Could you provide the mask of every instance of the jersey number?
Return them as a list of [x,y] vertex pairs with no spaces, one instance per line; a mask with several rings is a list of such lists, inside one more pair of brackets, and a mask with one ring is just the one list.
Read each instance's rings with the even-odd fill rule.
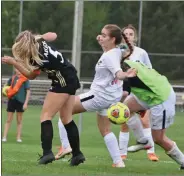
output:
[[52,54],[56,59],[58,56],[58,54],[61,58],[61,63],[64,63],[64,59],[61,53],[57,51],[53,51],[51,48],[51,47],[48,46],[50,54]]

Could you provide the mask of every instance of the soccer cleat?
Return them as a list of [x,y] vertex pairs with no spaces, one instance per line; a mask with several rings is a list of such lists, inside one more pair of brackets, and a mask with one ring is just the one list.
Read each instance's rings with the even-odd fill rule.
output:
[[72,150],[70,146],[66,147],[68,148],[64,148],[60,147],[58,152],[55,157],[56,160],[58,160],[65,157],[67,155],[71,154]]
[[127,159],[127,155],[121,155],[122,160],[126,160]]
[[122,161],[120,161],[120,162],[116,164],[112,164],[112,167],[116,168],[114,167],[119,168],[124,168],[125,166],[124,162]]
[[17,139],[17,142],[21,143],[23,141],[21,139]]
[[6,138],[2,138],[2,142],[7,142],[7,139]]
[[53,163],[51,162],[55,160],[54,154],[51,152],[46,155],[40,156],[41,157],[37,160],[39,160],[38,164],[44,164]]
[[184,166],[182,166],[181,165],[180,170],[184,170]]
[[[85,161],[85,158],[83,154],[81,153],[78,154],[78,155],[71,158],[70,166],[77,166]],[[69,161],[70,161],[70,160],[69,159]]]
[[152,161],[156,161],[154,162],[158,161],[159,161],[159,160],[158,156],[154,153],[148,153],[147,155],[149,160]]
[[152,148],[152,146],[150,142],[148,141],[145,143],[143,143],[137,142],[137,144],[132,146],[128,147],[128,152],[136,152],[140,150],[147,150],[151,148]]

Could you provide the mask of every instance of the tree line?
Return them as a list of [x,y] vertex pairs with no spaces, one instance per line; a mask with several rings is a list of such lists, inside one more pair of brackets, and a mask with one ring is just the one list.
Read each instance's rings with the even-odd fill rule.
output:
[[[184,25],[183,21],[184,17],[184,2],[178,1],[174,2],[168,1],[143,1],[143,15],[141,39],[141,47],[149,53],[169,53],[173,54],[178,53],[182,54],[184,43],[183,37]],[[25,1],[23,4],[23,17],[22,30],[28,29],[36,33],[44,33],[48,31],[55,31],[58,35],[58,39],[53,44],[56,48],[70,50],[72,49],[74,6],[74,2],[68,1]],[[133,24],[138,30],[139,14],[139,1],[102,1],[86,2],[85,0],[84,5],[83,32],[82,37],[82,50],[93,51],[101,51],[100,47],[96,41],[96,37],[100,32],[103,26],[110,23],[116,24],[121,27],[123,27],[128,24]],[[20,2],[16,1],[2,1],[2,48],[11,48],[14,40],[19,31],[19,16]],[[179,80],[183,79],[184,71],[183,67],[184,65],[184,57],[177,57],[155,56],[149,55],[154,68],[172,80]],[[96,63],[100,56],[100,54],[81,54],[81,77],[86,78],[92,78],[94,74],[94,68]],[[71,59],[71,53],[64,53],[65,57]],[[2,69],[2,74],[6,74],[5,67],[4,65]],[[2,54],[11,54],[10,52],[2,51]]]

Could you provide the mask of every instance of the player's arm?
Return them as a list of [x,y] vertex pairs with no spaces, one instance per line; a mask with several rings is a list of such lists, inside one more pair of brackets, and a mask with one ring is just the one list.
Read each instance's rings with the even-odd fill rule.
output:
[[14,67],[18,70],[26,77],[30,80],[32,80],[36,78],[40,73],[40,70],[37,70],[31,71],[27,69],[22,65],[21,65],[17,62],[15,60]]
[[46,33],[41,35],[40,37],[49,42],[51,42],[55,40],[56,40],[57,36],[57,34],[53,32],[48,32]]
[[26,89],[26,98],[24,104],[25,107],[26,105],[26,109],[30,98],[30,93],[31,95],[30,89]]
[[25,65],[21,64],[18,62],[12,57],[8,56],[4,56],[3,58],[2,56],[2,62],[7,64],[12,65],[21,73],[26,77],[31,80],[36,78],[40,73],[40,70],[35,70],[33,71],[26,69]]
[[128,72],[124,72],[121,70],[117,71],[116,74],[116,78],[120,80],[124,80],[131,77],[135,77],[137,74],[137,70],[133,68],[131,68],[126,71]]
[[28,104],[30,97],[31,92],[30,89],[30,82],[28,79],[25,83],[26,95],[25,103],[24,104],[28,105]]
[[105,56],[109,58],[105,59],[104,60],[105,64],[107,67],[112,73],[114,77],[120,80],[125,80],[127,78],[131,77],[135,77],[137,73],[136,69],[131,68],[125,72],[121,69],[120,63],[120,59],[118,55],[116,53],[114,54],[114,53],[108,56]]

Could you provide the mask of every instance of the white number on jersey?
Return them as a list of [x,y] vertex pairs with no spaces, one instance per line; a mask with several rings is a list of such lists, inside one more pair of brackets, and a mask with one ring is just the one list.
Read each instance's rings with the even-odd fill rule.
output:
[[61,53],[57,51],[53,51],[50,46],[48,46],[50,54],[52,54],[56,59],[58,56],[58,54],[61,58],[61,63],[64,63],[64,59]]

